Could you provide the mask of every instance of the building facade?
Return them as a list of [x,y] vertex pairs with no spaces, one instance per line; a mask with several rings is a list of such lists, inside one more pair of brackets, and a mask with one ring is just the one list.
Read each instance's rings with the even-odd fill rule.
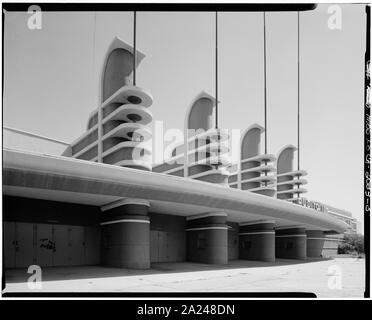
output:
[[[97,109],[89,116],[87,131],[64,150],[62,156],[53,156],[9,148],[4,149],[3,189],[4,193],[4,228],[5,268],[26,267],[32,264],[43,266],[89,265],[100,264],[104,266],[143,269],[151,268],[151,263],[186,261],[215,264],[226,264],[233,259],[259,260],[273,262],[276,258],[299,259],[323,256],[326,242],[337,243],[336,236],[348,230],[348,224],[329,212],[337,212],[333,207],[322,215],[315,209],[302,204],[299,196],[307,190],[301,188],[307,181],[302,178],[307,172],[293,169],[293,155],[295,148],[291,146],[285,147],[277,156],[260,153],[260,138],[264,129],[257,124],[248,128],[241,139],[241,152],[238,164],[232,164],[228,154],[228,135],[212,125],[216,102],[210,94],[202,92],[192,100],[185,119],[185,143],[176,146],[167,162],[153,166],[151,162],[151,132],[148,127],[152,120],[149,108],[152,104],[151,94],[132,84],[133,62],[133,48],[116,37],[106,54],[102,70],[100,96]],[[142,53],[136,52],[138,64],[145,57]]]

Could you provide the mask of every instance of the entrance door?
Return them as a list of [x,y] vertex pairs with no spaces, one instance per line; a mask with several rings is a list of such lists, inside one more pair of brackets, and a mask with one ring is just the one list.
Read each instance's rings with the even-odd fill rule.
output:
[[229,230],[228,233],[228,258],[229,260],[233,260],[238,259],[239,253],[238,237],[238,233],[234,230]]
[[150,233],[150,261],[155,263],[160,262],[166,262],[167,260],[167,241],[166,232],[162,231],[155,230],[151,230]]
[[158,235],[158,231],[156,230],[150,230],[150,262],[156,263],[159,262],[159,252]]
[[100,263],[100,241],[101,233],[100,227],[86,227],[85,230],[85,264],[88,265],[96,265]]
[[185,261],[186,259],[186,237],[185,232],[175,231],[170,231],[166,233],[167,239],[167,261],[172,262],[178,262]]
[[24,223],[14,222],[4,222],[4,263],[6,268],[25,267],[36,264],[42,267],[53,266],[80,265],[90,265],[99,264],[100,260],[101,232],[99,227],[92,227],[61,225]]
[[54,225],[53,228],[53,240],[55,244],[55,251],[53,257],[53,265],[56,266],[64,266],[69,265],[69,249],[68,242],[69,244],[68,237],[68,226],[66,225]]
[[150,230],[150,261],[155,263],[158,262],[170,262],[185,261],[186,255],[186,247],[185,236],[184,232],[161,231],[157,230]]
[[16,239],[15,244],[15,267],[28,267],[36,263],[36,256],[34,248],[35,243],[34,238],[34,225],[29,223],[16,223],[15,226]]
[[158,248],[159,258],[158,256],[159,262],[168,262],[169,260],[168,247],[167,236],[167,232],[163,231],[158,231]]
[[84,265],[85,261],[85,244],[84,227],[80,226],[69,226],[68,231],[69,229],[69,258],[70,256],[69,263],[71,265]]

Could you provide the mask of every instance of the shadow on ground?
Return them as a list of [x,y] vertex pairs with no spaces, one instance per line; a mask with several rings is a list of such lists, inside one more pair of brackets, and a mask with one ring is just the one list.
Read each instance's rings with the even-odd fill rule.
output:
[[[277,259],[275,262],[268,262],[244,260],[231,260],[228,265],[215,265],[187,262],[152,263],[150,269],[146,270],[139,270],[119,268],[110,268],[99,266],[75,266],[53,267],[42,267],[42,277],[43,281],[73,280],[82,279],[89,279],[111,277],[136,276],[144,275],[194,272],[250,268],[277,267],[287,265],[305,264],[334,260],[331,258],[309,258],[305,260]],[[5,269],[5,279],[6,283],[22,283],[27,281],[31,274],[27,274],[27,268],[21,268],[17,269]]]

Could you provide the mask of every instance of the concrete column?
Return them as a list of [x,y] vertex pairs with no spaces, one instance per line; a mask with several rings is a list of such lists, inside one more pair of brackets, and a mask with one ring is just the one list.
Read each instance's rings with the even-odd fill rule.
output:
[[306,229],[300,226],[298,227],[294,227],[276,228],[275,243],[275,253],[277,258],[294,259],[307,259],[306,250],[307,244]]
[[323,231],[317,230],[308,230],[306,231],[307,237],[307,257],[321,257],[325,241],[325,236]]
[[246,260],[257,260],[271,262],[275,261],[275,234],[274,227],[275,221],[267,221],[261,221],[251,222],[245,223],[241,223],[239,233],[239,258]]
[[228,234],[226,221],[227,215],[221,211],[217,213],[211,213],[195,216],[191,216],[187,218],[187,225],[186,229],[187,233],[187,261],[196,262],[214,264],[228,264]]
[[345,241],[342,239],[344,238],[344,234],[338,234],[328,233],[324,232],[324,244],[322,252],[322,256],[325,257],[331,257],[337,254],[338,250],[338,245]]
[[102,264],[109,267],[116,267],[138,269],[146,269],[150,268],[150,221],[148,215],[149,204],[147,201],[131,199],[132,200],[123,200],[101,207],[102,212],[103,210],[101,223],[102,233]]

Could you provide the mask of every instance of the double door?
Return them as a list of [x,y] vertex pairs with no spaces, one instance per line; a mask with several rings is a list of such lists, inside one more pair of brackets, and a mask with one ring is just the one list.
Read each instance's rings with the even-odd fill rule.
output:
[[27,267],[33,264],[45,267],[52,266],[78,265],[91,264],[98,264],[100,259],[100,232],[99,228],[93,227],[76,226],[49,224],[38,224],[15,222],[4,222],[4,251],[5,267],[10,268]]
[[186,257],[186,249],[185,232],[169,231],[150,230],[150,258],[151,262],[176,262],[185,261]]

